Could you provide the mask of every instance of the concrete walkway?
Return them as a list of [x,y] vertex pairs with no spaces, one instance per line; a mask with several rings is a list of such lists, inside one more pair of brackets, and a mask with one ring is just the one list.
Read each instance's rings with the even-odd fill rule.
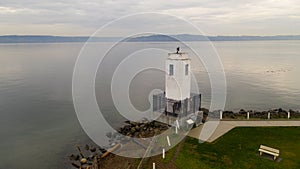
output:
[[300,121],[293,121],[289,120],[283,121],[248,121],[244,120],[246,121],[209,121],[202,125],[193,129],[189,132],[188,136],[209,142],[212,142],[226,133],[232,129],[236,127],[257,127],[286,126],[300,126]]

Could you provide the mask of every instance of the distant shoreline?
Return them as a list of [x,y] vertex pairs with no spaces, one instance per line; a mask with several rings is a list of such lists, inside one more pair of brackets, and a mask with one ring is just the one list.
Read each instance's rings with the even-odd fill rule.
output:
[[39,35],[6,35],[0,36],[0,43],[60,43],[81,42],[85,42],[89,40],[91,42],[116,42],[122,40],[125,42],[177,42],[182,41],[187,42],[210,41],[271,41],[294,40],[300,40],[300,35],[286,35],[264,36],[207,36],[199,35],[181,34],[179,35],[150,35],[134,37],[127,38],[125,39],[121,37],[100,37],[78,36],[61,36]]

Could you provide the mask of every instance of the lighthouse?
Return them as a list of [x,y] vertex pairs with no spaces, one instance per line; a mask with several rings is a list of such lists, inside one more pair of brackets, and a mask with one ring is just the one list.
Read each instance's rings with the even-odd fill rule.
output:
[[190,70],[190,65],[191,61],[189,58],[187,53],[179,52],[179,49],[178,51],[173,53],[169,53],[166,62],[166,77],[165,84],[166,98],[169,99],[176,101],[182,101],[185,99],[190,98],[191,79]]
[[186,52],[181,52],[179,46],[176,52],[167,53],[169,54],[165,62],[165,92],[153,95],[153,112],[161,114],[158,120],[165,123],[172,125],[176,121],[185,121],[187,120],[192,121],[196,121],[198,113],[201,107],[201,94],[191,93],[191,60]]

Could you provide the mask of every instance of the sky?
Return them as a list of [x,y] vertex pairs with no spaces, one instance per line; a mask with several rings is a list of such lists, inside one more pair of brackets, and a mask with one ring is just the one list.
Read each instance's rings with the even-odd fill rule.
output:
[[[0,35],[10,35],[14,34],[21,35],[45,35],[80,36],[90,36],[102,26],[118,18],[137,13],[150,12],[164,13],[184,19],[194,24],[207,35],[300,35],[300,0],[189,0],[187,1],[181,0],[114,0],[14,0],[0,0]],[[158,31],[160,30],[156,24],[159,20],[150,20],[148,16],[141,20],[128,20],[127,24],[117,27],[112,28],[116,33],[109,34],[108,36],[118,36],[127,34],[126,29],[140,29],[143,21],[149,23],[145,26],[149,27],[149,24]],[[192,32],[185,32],[173,25],[171,33],[194,33]],[[161,21],[166,25],[171,25],[172,23]]]

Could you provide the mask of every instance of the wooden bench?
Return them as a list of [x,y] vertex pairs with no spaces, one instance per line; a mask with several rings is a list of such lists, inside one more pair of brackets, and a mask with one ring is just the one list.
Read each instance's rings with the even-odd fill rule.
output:
[[276,149],[262,145],[260,145],[259,151],[261,156],[263,153],[266,153],[274,156],[274,158],[272,159],[276,160],[276,159],[279,155],[279,151],[280,150]]

